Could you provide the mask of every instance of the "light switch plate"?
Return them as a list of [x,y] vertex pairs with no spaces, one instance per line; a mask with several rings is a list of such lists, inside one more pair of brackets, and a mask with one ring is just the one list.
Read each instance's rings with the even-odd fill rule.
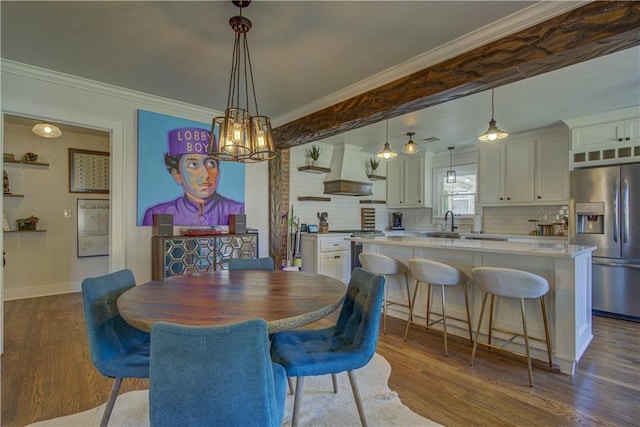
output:
[[72,215],[71,210],[72,209],[64,209],[64,218],[71,218]]

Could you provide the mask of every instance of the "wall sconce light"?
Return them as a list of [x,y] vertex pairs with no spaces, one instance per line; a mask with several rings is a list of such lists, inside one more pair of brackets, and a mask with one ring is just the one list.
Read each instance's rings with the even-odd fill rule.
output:
[[448,149],[450,153],[450,168],[446,173],[446,183],[456,183],[456,173],[452,166],[452,154],[455,147],[448,147]]

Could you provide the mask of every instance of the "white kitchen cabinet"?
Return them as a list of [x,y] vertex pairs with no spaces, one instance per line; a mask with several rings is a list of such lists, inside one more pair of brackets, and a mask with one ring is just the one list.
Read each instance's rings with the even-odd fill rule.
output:
[[569,144],[567,128],[561,127],[526,133],[514,136],[503,142],[479,149],[478,176],[478,196],[480,204],[489,206],[522,205],[567,204],[569,199]]
[[616,121],[585,126],[572,129],[572,150],[577,151],[584,149],[588,149],[605,144],[622,145],[632,145],[640,142],[640,119],[636,118],[634,119],[620,120]]
[[386,203],[388,207],[399,208],[428,207],[432,207],[432,195],[431,174],[433,159],[433,153],[421,153],[412,156],[404,157],[394,160],[389,161],[387,165],[387,196]]
[[349,281],[351,272],[351,242],[344,240],[350,234],[339,233],[334,234],[302,234],[301,241],[302,271],[312,272],[329,276],[337,279],[346,284]]
[[564,204],[569,201],[569,143],[567,137],[560,136],[560,137],[540,139],[536,141],[535,184],[535,202],[556,202]]
[[534,188],[534,177],[535,141],[521,141],[523,142],[503,143],[489,148],[481,149],[479,153],[478,176],[478,190],[480,203],[487,205],[498,205],[533,202]]

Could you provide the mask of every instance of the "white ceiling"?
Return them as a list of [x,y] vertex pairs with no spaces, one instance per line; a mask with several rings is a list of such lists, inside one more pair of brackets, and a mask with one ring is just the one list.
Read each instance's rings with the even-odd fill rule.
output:
[[[260,112],[271,117],[275,127],[435,63],[582,5],[578,2],[470,1],[339,1],[255,1],[242,12],[254,22],[248,36]],[[229,1],[154,1],[128,2],[1,1],[1,59],[15,61],[221,111],[226,105],[233,35],[227,20],[239,11]],[[560,120],[640,105],[640,48],[635,48],[495,89],[497,125],[513,134],[550,125]],[[491,113],[491,92],[485,92],[389,120],[389,142],[398,151],[412,131],[416,142],[435,135],[441,141],[421,146],[431,151],[443,151],[449,146],[463,147],[475,143],[477,136],[486,130]],[[383,147],[385,124],[380,123],[330,138],[329,142],[354,143],[373,153]]]

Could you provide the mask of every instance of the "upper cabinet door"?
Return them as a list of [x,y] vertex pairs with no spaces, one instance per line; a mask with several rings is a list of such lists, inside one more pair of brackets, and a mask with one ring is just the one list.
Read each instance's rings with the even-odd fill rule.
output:
[[387,161],[386,198],[386,205],[390,207],[404,207],[404,196],[403,192],[404,186],[404,162],[401,160]]
[[410,157],[404,161],[404,170],[405,186],[404,191],[405,197],[404,206],[411,207],[425,206],[425,178],[424,157],[420,156]]
[[504,194],[503,187],[505,146],[500,144],[489,148],[484,148],[479,151],[478,176],[478,196],[480,204],[499,204],[504,203]]
[[557,138],[543,139],[536,141],[535,198],[535,202],[556,202],[564,204],[569,202],[569,145],[568,138]]
[[526,141],[506,145],[506,158],[504,190],[506,201],[511,203],[530,202],[534,201],[534,141]]

